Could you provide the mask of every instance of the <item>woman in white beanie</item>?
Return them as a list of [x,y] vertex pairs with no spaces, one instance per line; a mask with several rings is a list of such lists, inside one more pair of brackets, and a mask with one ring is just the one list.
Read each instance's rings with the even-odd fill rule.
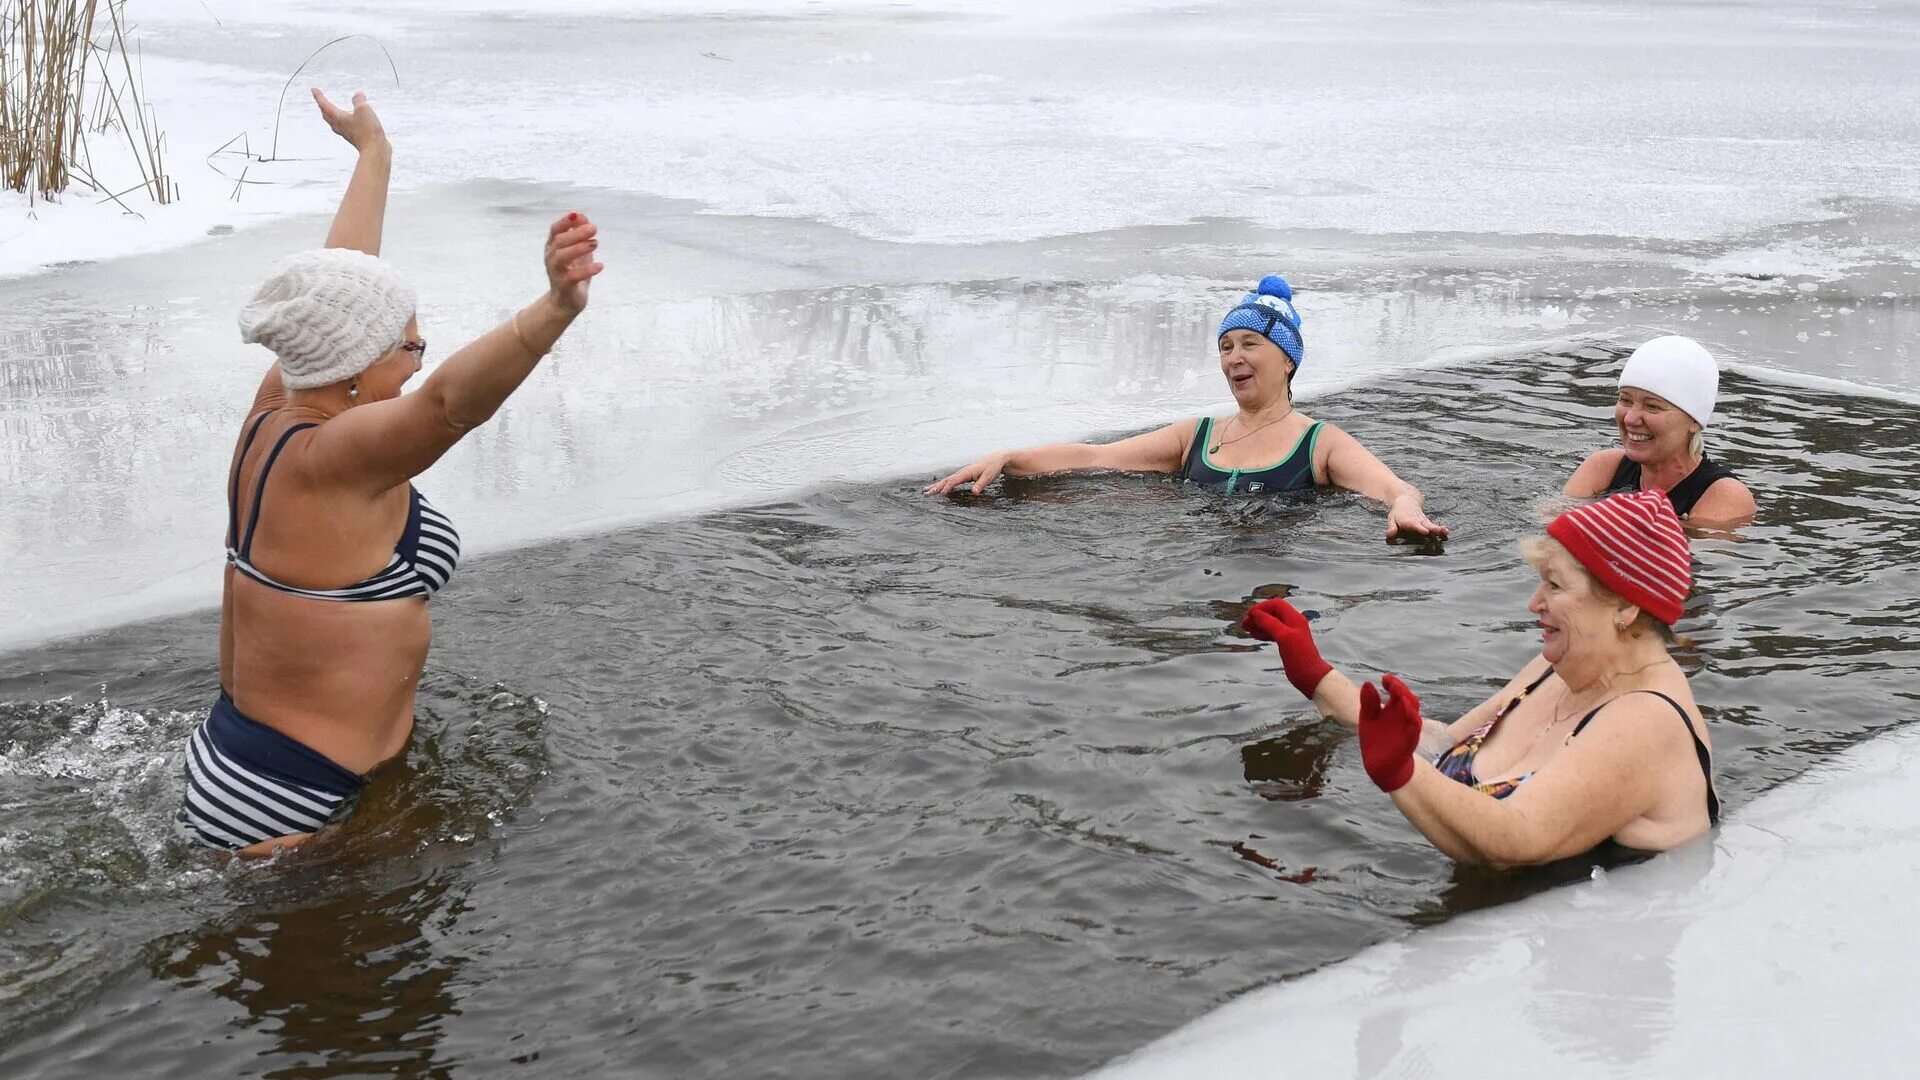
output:
[[1703,430],[1715,407],[1719,371],[1709,351],[1690,338],[1663,335],[1636,348],[1622,369],[1614,414],[1622,446],[1590,454],[1565,485],[1564,494],[1583,499],[1615,491],[1665,490],[1679,518],[1691,523],[1736,524],[1752,519],[1757,506],[1750,491],[1731,471],[1705,454]]
[[499,408],[587,305],[590,279],[598,274],[596,227],[581,214],[556,220],[544,242],[548,291],[504,323],[453,354],[417,389],[402,393],[426,349],[417,329],[414,293],[379,255],[392,151],[378,118],[358,93],[349,112],[314,90],[327,124],[357,149],[358,161],[324,247],[279,262],[239,318],[244,341],[266,345],[276,356],[241,429],[229,479],[228,557],[220,631],[220,697],[186,747],[187,793],[178,820],[190,836],[217,848],[258,855],[303,840],[342,811],[372,769],[403,751],[412,731],[414,698],[432,634],[427,599],[445,584],[459,556],[459,540],[451,522],[413,488],[411,481]]

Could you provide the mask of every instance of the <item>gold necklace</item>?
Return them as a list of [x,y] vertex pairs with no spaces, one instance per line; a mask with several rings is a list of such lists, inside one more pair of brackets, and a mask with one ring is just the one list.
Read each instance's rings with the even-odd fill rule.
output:
[[[1209,448],[1208,453],[1217,453],[1224,445],[1231,445],[1278,423],[1289,417],[1295,411],[1295,407],[1290,405],[1287,411],[1279,417],[1230,440],[1218,440]],[[1241,414],[1237,414],[1229,423],[1239,420]]]
[[[1531,757],[1542,739],[1560,723],[1579,712],[1581,708],[1577,707],[1562,714],[1557,712],[1530,743],[1527,751],[1519,760],[1524,761]],[[1603,690],[1611,690],[1615,681],[1637,674],[1665,662],[1669,662],[1671,657],[1663,657],[1638,667],[1598,681]],[[1574,697],[1576,693],[1569,685],[1569,698]],[[1607,698],[1602,702],[1602,706],[1613,699]]]

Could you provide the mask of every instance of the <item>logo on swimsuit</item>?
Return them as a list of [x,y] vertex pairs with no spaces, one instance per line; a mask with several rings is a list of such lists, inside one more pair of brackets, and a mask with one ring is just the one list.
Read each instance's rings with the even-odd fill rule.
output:
[[1248,484],[1245,490],[1250,494],[1257,494],[1263,492],[1265,488],[1264,483],[1257,482],[1253,482]]

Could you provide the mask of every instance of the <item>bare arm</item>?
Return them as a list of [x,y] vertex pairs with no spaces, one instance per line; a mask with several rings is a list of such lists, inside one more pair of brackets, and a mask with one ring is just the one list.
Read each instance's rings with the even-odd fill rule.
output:
[[1320,438],[1325,456],[1322,469],[1327,482],[1387,504],[1388,513],[1387,538],[1392,539],[1405,533],[1445,538],[1449,530],[1428,518],[1423,511],[1424,497],[1415,485],[1403,480],[1352,436],[1333,424],[1324,424]]
[[489,419],[533,370],[586,305],[588,282],[604,268],[594,260],[596,227],[584,215],[569,214],[551,227],[545,254],[551,290],[511,319],[464,347],[439,366],[419,389],[390,400],[350,408],[320,428],[309,452],[343,484],[376,493],[402,484],[432,465],[466,433]]
[[1688,526],[1734,526],[1749,523],[1757,513],[1757,504],[1749,489],[1740,481],[1732,477],[1723,477],[1713,483],[1696,502],[1686,519]]
[[1109,444],[1052,444],[991,454],[922,489],[927,494],[946,494],[970,483],[973,494],[982,493],[999,475],[1026,476],[1068,471],[1103,469],[1142,472],[1173,472],[1179,469],[1197,425],[1197,420],[1187,420]]
[[1632,693],[1605,707],[1607,729],[1604,738],[1575,739],[1506,799],[1497,799],[1451,780],[1421,759],[1415,761],[1413,778],[1391,796],[1408,820],[1448,856],[1462,862],[1520,865],[1543,863],[1585,852],[1652,810],[1659,799],[1661,770],[1648,764],[1660,760],[1678,728],[1653,696]]
[[[1508,691],[1534,670],[1530,664],[1511,684],[1451,723],[1422,717],[1422,730],[1418,751],[1423,758],[1430,759],[1452,747],[1481,725],[1509,695]],[[1336,669],[1327,674],[1315,689],[1313,703],[1322,716],[1335,721],[1350,731],[1357,730],[1360,704],[1358,686]]]
[[378,118],[361,92],[353,95],[351,113],[333,104],[317,87],[311,92],[327,124],[355,148],[359,156],[346,192],[324,243],[327,248],[350,248],[376,256],[380,251],[392,164],[392,147]]
[[1604,492],[1624,455],[1624,449],[1616,447],[1598,451],[1588,456],[1569,479],[1563,489],[1563,494],[1575,498],[1591,498]]

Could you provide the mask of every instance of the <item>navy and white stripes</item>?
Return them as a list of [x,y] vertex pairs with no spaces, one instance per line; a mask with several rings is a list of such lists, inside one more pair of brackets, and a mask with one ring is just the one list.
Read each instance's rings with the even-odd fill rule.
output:
[[[246,577],[282,592],[313,599],[332,601],[371,601],[432,596],[448,582],[458,562],[461,544],[450,519],[410,485],[407,521],[386,568],[364,581],[337,589],[308,589],[278,582],[251,563],[251,547],[259,522],[267,480],[276,461],[294,435],[319,425],[306,423],[289,426],[274,444],[256,478],[253,503],[244,535],[239,530],[239,464],[230,477],[227,561]],[[244,461],[270,412],[261,414],[248,431],[237,461]]]
[[432,506],[425,497],[414,491],[407,526],[385,570],[359,583],[338,589],[306,589],[279,583],[251,565],[244,552],[228,549],[228,559],[243,575],[282,592],[313,599],[335,601],[374,601],[418,596],[430,597],[447,583],[458,563],[460,548],[459,536],[447,516]]
[[326,823],[363,784],[362,778],[286,735],[241,715],[224,692],[189,740],[185,752],[186,795],[178,820],[187,832],[203,844],[225,850],[235,850],[272,839],[314,832]]

